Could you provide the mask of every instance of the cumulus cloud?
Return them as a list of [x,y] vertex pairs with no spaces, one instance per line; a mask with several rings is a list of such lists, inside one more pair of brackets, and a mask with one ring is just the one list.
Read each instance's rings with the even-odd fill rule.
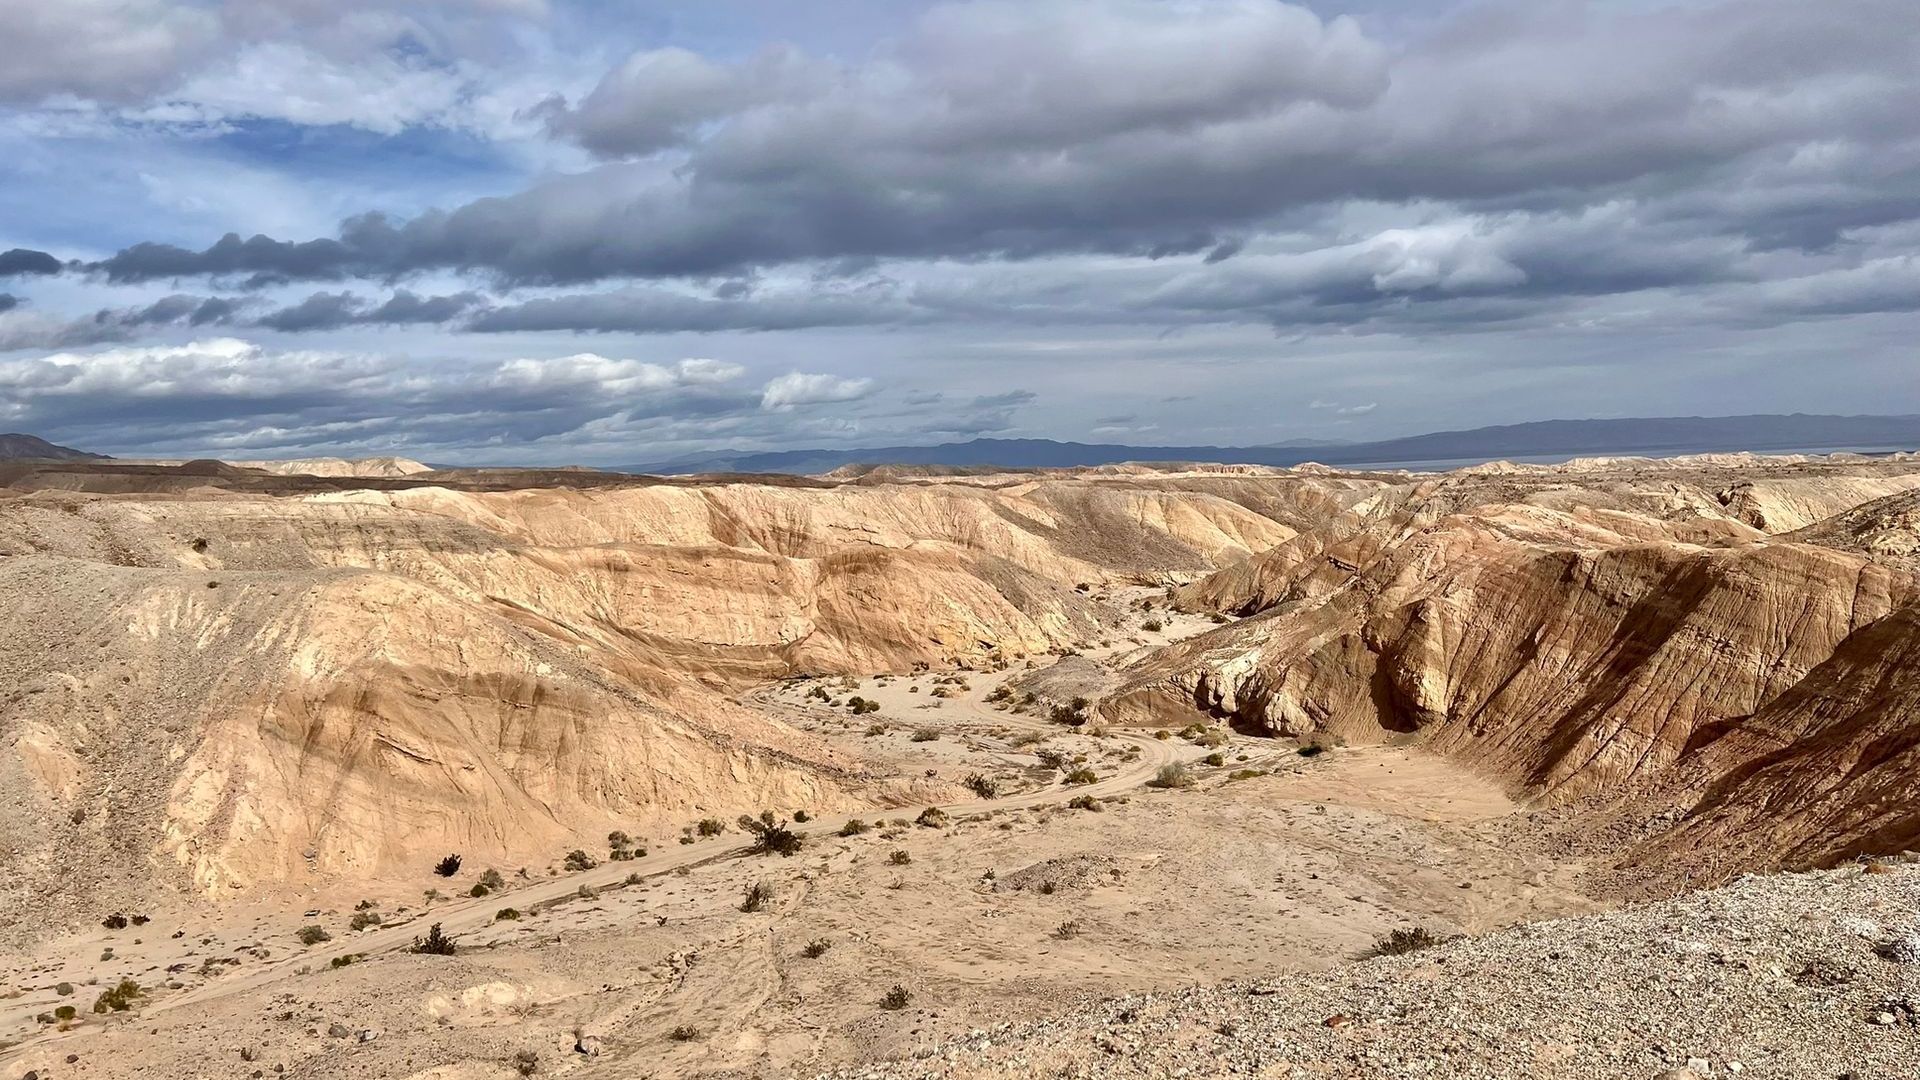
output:
[[[1725,199],[1730,183],[1796,184],[1759,167],[1812,141],[1876,149],[1881,165],[1820,189],[1801,179],[1798,232],[1812,235],[1913,196],[1886,155],[1912,157],[1920,137],[1920,78],[1906,44],[1920,34],[1920,7],[1893,0],[1831,6],[1772,0],[1611,12],[1576,4],[1463,15],[1396,51],[1367,38],[1354,23],[1268,0],[1086,4],[1045,1],[935,5],[902,39],[856,65],[779,50],[731,63],[654,50],[623,64],[577,106],[554,111],[550,122],[616,161],[509,195],[400,221],[374,213],[349,220],[337,236],[301,242],[231,236],[205,249],[140,244],[97,264],[116,281],[210,273],[321,278],[456,268],[526,283],[723,274],[787,263],[868,258],[1024,258],[1061,253],[1202,254],[1230,266],[1246,236],[1328,203],[1446,201],[1490,211],[1712,192],[1718,202],[1692,228],[1702,236],[1758,233],[1773,212],[1765,195]],[[1493,263],[1436,268],[1461,284],[1517,283],[1510,270]],[[1430,285],[1415,251],[1387,287]]]
[[769,410],[785,410],[804,405],[855,400],[866,395],[874,386],[873,380],[868,378],[844,378],[827,374],[793,372],[771,379],[764,388],[761,397],[761,408]]
[[14,248],[0,253],[0,277],[43,275],[58,274],[63,268],[59,260],[45,252],[21,248]]
[[664,363],[590,353],[432,366],[381,355],[331,350],[273,350],[239,338],[213,338],[172,346],[128,346],[0,360],[0,420],[94,446],[128,448],[130,424],[140,428],[136,447],[147,453],[275,453],[304,447],[354,453],[402,447],[428,452],[510,446],[563,459],[579,446],[669,431],[677,438],[734,431],[764,438],[787,422],[768,415],[798,404],[850,401],[865,394],[870,380],[818,375],[783,376],[758,391],[740,384],[747,370],[731,362],[699,357]]

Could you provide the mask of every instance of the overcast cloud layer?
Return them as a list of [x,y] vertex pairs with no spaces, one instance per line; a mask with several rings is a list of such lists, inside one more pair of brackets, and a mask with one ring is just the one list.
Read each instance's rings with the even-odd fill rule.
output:
[[739,0],[631,5],[584,0],[71,0],[0,7],[0,422],[105,453],[249,455],[392,453],[456,461],[633,463],[709,449],[881,444],[993,435],[1216,444],[1391,435],[1539,418],[1775,411],[1920,412],[1920,7],[1907,0],[1288,4],[1267,0],[829,0],[787,8]]

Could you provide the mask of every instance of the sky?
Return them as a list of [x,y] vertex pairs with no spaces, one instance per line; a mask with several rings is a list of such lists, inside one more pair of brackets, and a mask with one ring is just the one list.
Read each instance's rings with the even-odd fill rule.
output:
[[1520,0],[1516,2],[1175,0],[20,0],[0,5],[0,427],[123,457],[402,456],[449,464],[640,464],[711,451],[877,446],[1011,436],[1178,446],[1370,439],[1535,419],[1775,412],[1920,413],[1920,6],[1909,0]]

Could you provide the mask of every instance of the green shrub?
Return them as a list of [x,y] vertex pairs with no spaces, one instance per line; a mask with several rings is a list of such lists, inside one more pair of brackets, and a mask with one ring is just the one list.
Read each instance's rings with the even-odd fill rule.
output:
[[1171,763],[1161,767],[1153,778],[1146,783],[1150,787],[1165,789],[1174,789],[1190,787],[1195,782],[1188,769],[1181,763]]
[[567,853],[563,862],[564,869],[571,872],[578,872],[592,869],[597,865],[596,861],[583,850],[575,849]]
[[317,925],[309,925],[301,928],[297,931],[296,937],[302,945],[311,946],[331,940],[331,934],[323,928]]
[[764,855],[777,853],[787,858],[797,853],[803,845],[803,838],[789,828],[786,822],[777,820],[772,810],[762,812],[759,818],[742,815],[737,822],[742,830],[753,835],[754,839],[749,849],[752,853]]
[[92,1008],[93,1013],[100,1014],[114,1012],[129,1011],[138,999],[144,996],[144,992],[138,983],[129,978],[123,978],[116,986],[101,993],[97,998]]
[[71,1021],[77,1017],[77,1008],[71,1004],[59,1005],[52,1014],[56,1020],[63,1023]]
[[796,823],[804,824],[811,820],[811,816],[809,812],[803,809],[793,811],[792,820]]
[[1363,955],[1370,957],[1402,955],[1422,950],[1442,943],[1443,939],[1424,927],[1416,926],[1409,928],[1398,928],[1379,938]]
[[718,818],[704,818],[697,823],[696,830],[701,837],[712,837],[720,835],[726,831],[726,824]]
[[440,923],[433,923],[425,938],[416,938],[410,951],[417,954],[449,956],[456,954],[456,947],[454,939],[444,934]]

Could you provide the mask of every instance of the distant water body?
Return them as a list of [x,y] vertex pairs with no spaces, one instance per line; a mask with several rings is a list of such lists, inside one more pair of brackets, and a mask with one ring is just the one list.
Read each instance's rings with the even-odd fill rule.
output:
[[[1339,464],[1331,467],[1344,471],[1383,471],[1406,470],[1420,472],[1441,472],[1484,464],[1496,460],[1524,464],[1561,464],[1577,458],[1608,457],[1634,457],[1667,458],[1713,453],[1731,453],[1746,452],[1730,450],[1714,451],[1694,449],[1643,449],[1535,455],[1515,455],[1405,461],[1381,461]],[[1773,448],[1751,451],[1763,456],[1824,455],[1838,453],[1854,453],[1869,456],[1880,456],[1919,448],[1908,446],[1880,445],[1876,446],[1837,446],[1790,448]]]

